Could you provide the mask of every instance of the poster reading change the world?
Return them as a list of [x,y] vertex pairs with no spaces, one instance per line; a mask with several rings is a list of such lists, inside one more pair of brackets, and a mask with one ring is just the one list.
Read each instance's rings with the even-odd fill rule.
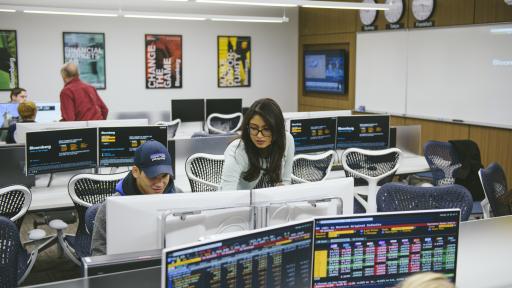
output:
[[17,62],[18,64],[17,51],[16,31],[12,30],[0,30],[0,90],[9,90],[19,86],[18,69]]
[[105,37],[104,33],[99,33],[63,32],[64,52],[64,63],[73,62],[78,65],[81,80],[93,86],[98,89],[106,89],[105,62]]
[[251,44],[250,37],[228,36],[218,36],[218,87],[250,87],[251,61]]
[[146,89],[175,88],[182,88],[182,35],[159,35],[145,34],[146,74]]

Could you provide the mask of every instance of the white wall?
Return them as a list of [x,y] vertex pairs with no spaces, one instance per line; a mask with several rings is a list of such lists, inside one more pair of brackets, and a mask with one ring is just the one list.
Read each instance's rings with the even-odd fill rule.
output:
[[[162,114],[170,109],[170,99],[199,98],[243,98],[243,106],[248,106],[257,99],[267,97],[275,99],[284,111],[297,111],[298,37],[298,9],[286,10],[291,22],[285,24],[158,20],[72,16],[34,15],[18,13],[0,13],[0,29],[13,29],[17,31],[20,86],[27,89],[31,100],[43,102],[59,102],[59,92],[63,85],[59,71],[63,61],[62,32],[105,32],[107,90],[99,90],[99,94],[103,98],[110,110],[109,119],[113,118],[120,112],[150,111],[152,121],[161,120]],[[144,68],[145,70],[144,36],[146,34],[177,34],[183,36],[183,88],[149,90],[145,89]],[[217,35],[251,36],[252,54],[251,88],[217,88]],[[6,102],[9,97],[8,92],[0,92],[0,102]]]

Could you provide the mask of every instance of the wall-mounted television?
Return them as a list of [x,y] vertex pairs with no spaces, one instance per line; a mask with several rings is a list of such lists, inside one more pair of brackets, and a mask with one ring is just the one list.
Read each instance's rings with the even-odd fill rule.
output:
[[343,95],[347,93],[347,64],[346,51],[341,49],[331,49],[329,50],[314,50],[304,51],[304,89],[305,93],[311,92]]

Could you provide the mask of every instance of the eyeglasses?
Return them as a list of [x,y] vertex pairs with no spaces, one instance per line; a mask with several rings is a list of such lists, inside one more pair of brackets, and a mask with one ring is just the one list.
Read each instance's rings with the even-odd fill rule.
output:
[[271,137],[272,135],[272,131],[268,128],[259,129],[256,127],[252,126],[248,126],[249,132],[252,136],[257,136],[261,131],[261,133],[263,136],[264,137]]

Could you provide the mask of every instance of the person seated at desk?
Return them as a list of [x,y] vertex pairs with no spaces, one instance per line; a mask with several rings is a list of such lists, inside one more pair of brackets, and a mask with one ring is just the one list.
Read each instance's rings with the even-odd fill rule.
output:
[[448,280],[444,275],[440,273],[430,272],[421,272],[412,275],[408,277],[403,281],[396,286],[396,288],[455,288],[455,285]]
[[[172,164],[169,152],[166,147],[159,142],[151,140],[136,148],[134,160],[134,165],[130,173],[116,185],[114,196],[148,195],[151,194],[165,194],[178,192],[182,192],[180,189],[174,186]],[[106,222],[106,206],[104,202],[100,207],[95,218],[94,227],[92,236],[91,251],[93,256],[102,255],[106,255],[106,235],[107,231]]]
[[278,104],[272,99],[266,98],[255,101],[244,116],[241,138],[234,141],[228,146],[224,154],[225,160],[222,173],[220,190],[241,190],[276,186],[286,184],[291,184],[291,178],[293,159],[295,150],[293,136],[285,131],[283,114]]
[[[21,119],[21,123],[24,123],[35,122],[35,120],[37,112],[37,107],[34,102],[30,101],[26,101],[19,104],[17,109],[20,117]],[[14,123],[9,126],[6,141],[7,144],[11,144],[16,143],[15,139],[14,138],[14,134],[16,130],[16,123]]]

